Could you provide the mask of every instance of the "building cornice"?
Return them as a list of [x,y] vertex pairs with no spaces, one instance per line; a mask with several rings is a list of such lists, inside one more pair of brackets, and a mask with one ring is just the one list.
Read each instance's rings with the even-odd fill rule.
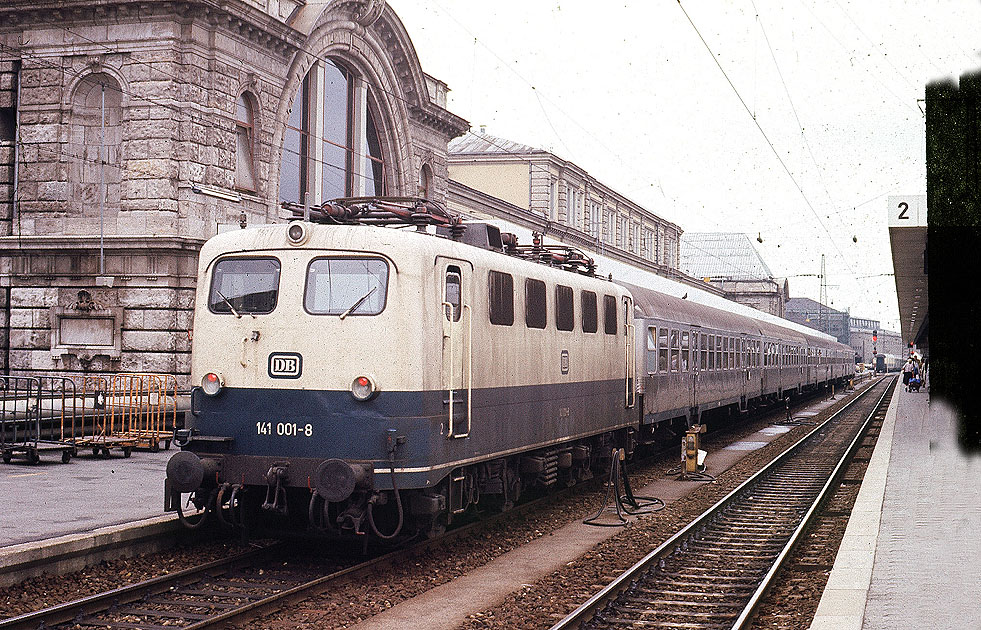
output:
[[[55,236],[8,236],[0,237],[0,255],[14,257],[21,255],[57,251],[97,250],[101,247],[99,235],[89,236],[77,236],[57,235]],[[145,253],[157,251],[171,253],[176,250],[196,254],[207,239],[198,239],[186,237],[147,235],[108,235],[103,238],[104,248],[114,253],[136,251]]]
[[303,44],[304,36],[288,25],[264,12],[240,0],[193,0],[148,2],[144,0],[40,0],[35,2],[26,0],[8,0],[0,6],[0,22],[5,30],[11,27],[61,26],[66,24],[90,21],[102,24],[144,20],[166,16],[174,16],[186,20],[201,19],[212,25],[224,28],[263,48],[284,56],[293,54]]

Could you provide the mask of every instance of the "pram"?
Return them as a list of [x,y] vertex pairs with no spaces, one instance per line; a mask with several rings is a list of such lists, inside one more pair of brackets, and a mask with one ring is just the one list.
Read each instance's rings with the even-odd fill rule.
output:
[[921,380],[918,376],[914,376],[910,378],[908,385],[907,391],[912,392],[918,392],[922,384]]

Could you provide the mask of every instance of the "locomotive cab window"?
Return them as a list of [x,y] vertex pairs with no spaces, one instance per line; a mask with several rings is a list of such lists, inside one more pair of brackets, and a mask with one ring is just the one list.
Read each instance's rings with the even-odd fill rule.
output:
[[208,301],[209,311],[219,314],[268,314],[274,310],[277,303],[280,274],[280,262],[273,258],[229,258],[217,261],[214,268]]
[[459,321],[461,316],[461,273],[459,268],[455,266],[448,266],[446,272],[444,287],[444,295],[443,297],[446,320],[455,322]]
[[572,331],[574,327],[574,294],[572,288],[564,285],[556,285],[555,289],[556,305],[556,329],[564,331]]
[[616,297],[608,295],[604,295],[604,328],[605,334],[612,335],[617,335],[617,301]]
[[598,329],[597,304],[596,293],[589,291],[583,291],[581,294],[581,309],[582,331],[586,333],[595,333]]
[[491,324],[510,326],[514,324],[514,302],[513,279],[510,274],[494,271],[489,271],[488,280],[489,316]]
[[544,282],[536,279],[526,279],[525,284],[525,315],[527,328],[546,329],[547,319],[546,286]]
[[333,258],[318,258],[311,261],[308,267],[305,291],[304,306],[307,312],[316,315],[338,315],[343,317],[360,315],[377,315],[384,310],[386,302],[388,275],[388,265],[384,260],[377,258]]

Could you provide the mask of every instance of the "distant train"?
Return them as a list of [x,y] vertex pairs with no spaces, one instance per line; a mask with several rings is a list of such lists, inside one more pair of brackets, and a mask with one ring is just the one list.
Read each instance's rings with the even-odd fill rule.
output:
[[[847,379],[854,371],[852,349],[829,338],[716,309],[647,289],[594,277],[592,261],[571,248],[534,244],[522,246],[487,223],[466,225],[429,201],[376,197],[335,202],[313,212],[316,222],[300,221],[220,234],[201,249],[193,337],[191,418],[177,438],[183,449],[168,464],[164,503],[192,527],[212,513],[223,521],[246,525],[260,521],[289,529],[315,528],[334,536],[366,535],[383,539],[435,534],[474,505],[506,510],[527,488],[574,484],[607,464],[612,449],[652,441],[658,427],[682,428],[709,413],[720,419],[728,413]],[[380,226],[408,222],[415,230]],[[186,496],[199,512],[186,515]],[[437,224],[441,236],[427,232],[426,224]]]
[[879,373],[892,372],[897,372],[901,370],[905,361],[902,357],[889,354],[880,354],[875,355],[875,371]]

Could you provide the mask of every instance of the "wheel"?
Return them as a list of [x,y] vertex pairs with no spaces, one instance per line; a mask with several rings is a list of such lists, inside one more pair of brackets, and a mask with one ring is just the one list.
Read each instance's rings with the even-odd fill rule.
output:
[[132,452],[132,448],[130,447],[123,447],[123,450],[122,448],[124,458],[128,458],[131,457]]
[[165,440],[164,445],[165,443],[164,450],[169,450],[171,445],[171,440]]
[[100,448],[98,447],[93,447],[92,450],[92,455],[94,456],[98,456],[100,453]]
[[2,455],[3,462],[8,464],[11,462],[12,458],[12,453],[8,451],[4,451]]
[[27,452],[27,458],[30,464],[35,465],[39,464],[40,460],[40,456],[37,450],[32,449]]
[[101,456],[106,459],[110,458],[110,449],[107,447],[103,447],[101,450]]
[[63,464],[66,464],[70,462],[72,455],[71,451],[69,450],[64,450],[62,453],[62,457],[61,459]]
[[155,439],[151,441],[150,446],[150,451],[154,453],[159,452],[160,448],[159,441]]

